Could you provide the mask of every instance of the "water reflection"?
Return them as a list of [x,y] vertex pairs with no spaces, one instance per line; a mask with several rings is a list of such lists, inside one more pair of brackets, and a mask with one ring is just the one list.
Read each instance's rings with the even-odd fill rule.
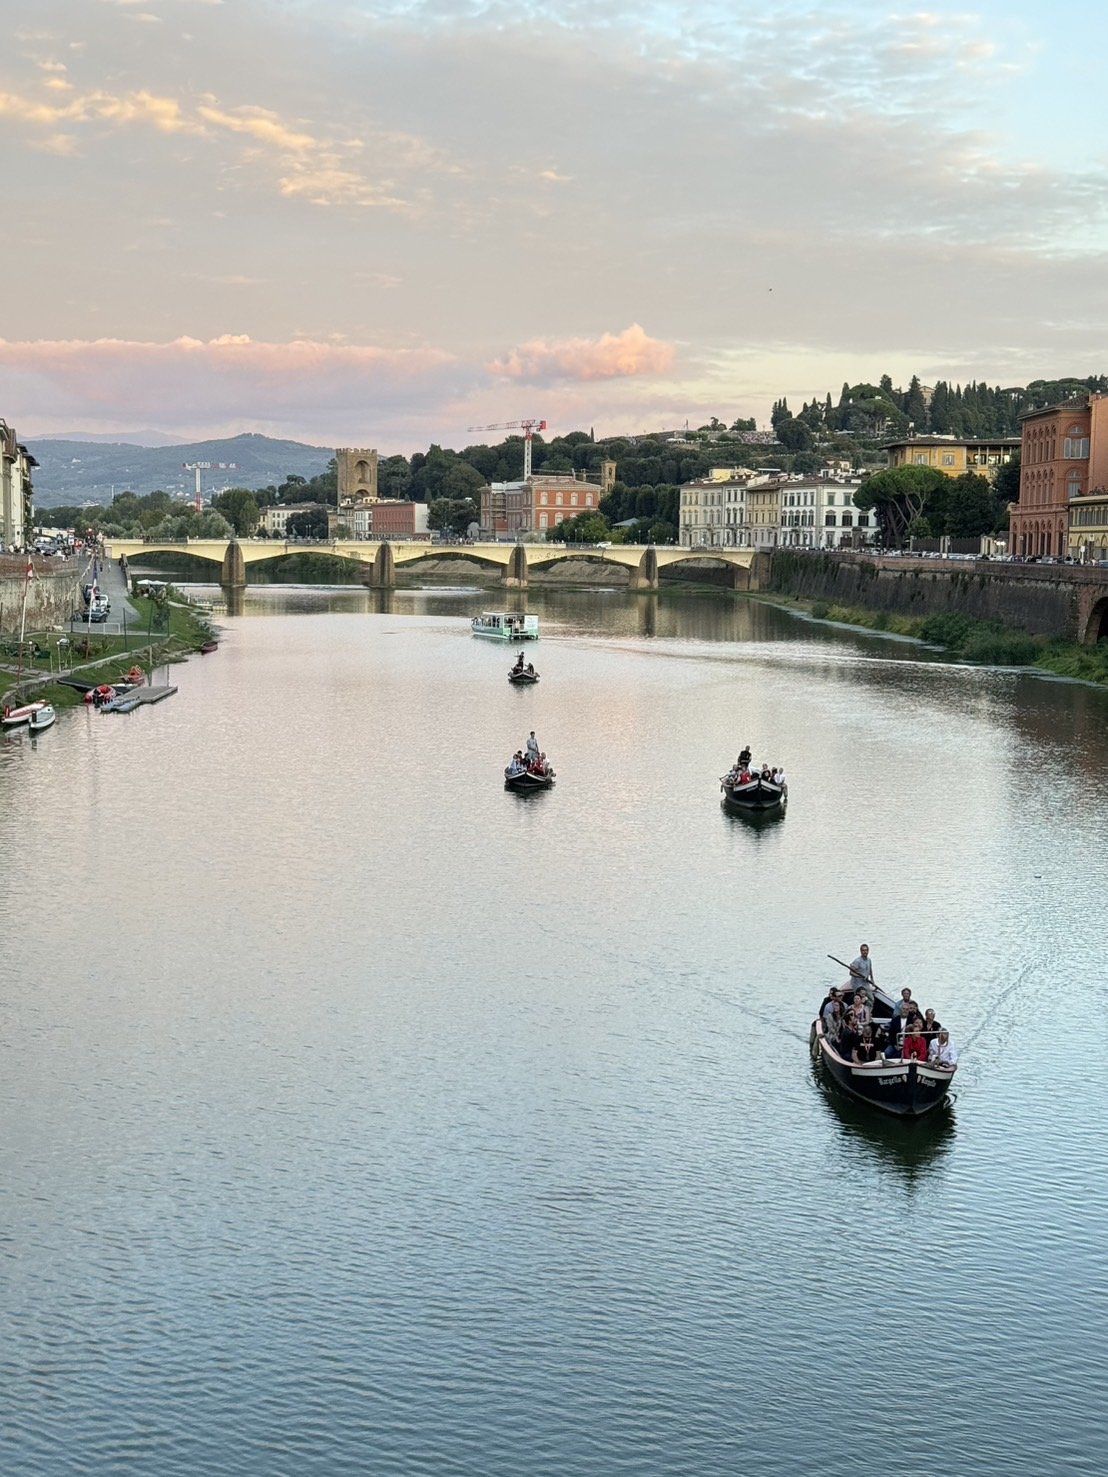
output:
[[858,1101],[845,1092],[823,1068],[819,1060],[811,1063],[812,1077],[845,1148],[859,1150],[869,1157],[898,1170],[910,1182],[929,1171],[952,1146],[955,1138],[956,1121],[952,1103],[944,1103],[927,1114],[915,1119],[900,1118],[874,1109]]

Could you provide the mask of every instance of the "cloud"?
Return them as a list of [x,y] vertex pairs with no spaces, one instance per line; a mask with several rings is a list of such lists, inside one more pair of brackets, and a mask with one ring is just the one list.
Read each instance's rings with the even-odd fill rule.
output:
[[583,382],[662,374],[672,368],[675,357],[674,346],[650,338],[636,322],[618,335],[607,333],[595,340],[575,339],[559,341],[532,340],[509,352],[507,356],[488,365],[489,372],[495,376],[535,384],[575,381]]

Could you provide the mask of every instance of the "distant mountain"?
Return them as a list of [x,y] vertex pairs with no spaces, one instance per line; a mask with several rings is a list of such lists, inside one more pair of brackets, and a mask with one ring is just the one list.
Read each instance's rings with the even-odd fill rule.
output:
[[290,473],[309,478],[324,471],[335,450],[253,434],[245,434],[228,439],[150,447],[127,443],[39,438],[26,443],[39,464],[34,473],[34,502],[39,509],[88,502],[108,504],[115,494],[129,489],[141,495],[158,490],[191,495],[195,487],[195,473],[183,469],[183,463],[210,462],[236,465],[204,471],[202,486],[206,496],[232,486],[251,489],[282,483]]
[[136,445],[142,447],[163,447],[178,444],[178,437],[155,430],[148,429],[125,433],[92,433],[88,432],[48,433],[33,439],[42,442],[72,441],[122,445]]

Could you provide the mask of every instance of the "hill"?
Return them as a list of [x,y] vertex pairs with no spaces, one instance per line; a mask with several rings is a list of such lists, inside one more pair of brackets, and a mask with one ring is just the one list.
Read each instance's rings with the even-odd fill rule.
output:
[[195,473],[183,470],[183,462],[235,463],[234,469],[214,468],[203,474],[205,496],[232,486],[254,489],[282,483],[290,473],[309,478],[325,471],[334,449],[247,433],[231,438],[165,446],[148,447],[124,442],[40,439],[28,441],[28,448],[39,464],[34,474],[34,500],[38,509],[89,502],[107,505],[115,494],[130,489],[141,496],[157,490],[188,495],[195,489]]

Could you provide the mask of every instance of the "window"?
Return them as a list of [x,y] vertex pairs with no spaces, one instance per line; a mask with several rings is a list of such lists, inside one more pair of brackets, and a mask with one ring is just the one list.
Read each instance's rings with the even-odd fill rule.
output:
[[1089,437],[1076,436],[1071,434],[1066,436],[1063,441],[1063,459],[1084,459],[1089,457]]
[[844,512],[842,516],[842,528],[849,528],[853,526],[853,515],[848,512]]
[[834,507],[836,504],[836,496],[833,492],[828,494],[827,502],[829,507]]
[[548,495],[546,492],[542,492],[540,499],[541,503],[544,507],[548,505]]
[[929,458],[927,452],[916,453],[913,458],[913,463],[916,465],[929,465]]
[[857,526],[860,528],[869,528],[869,517],[867,513],[863,513],[858,516]]
[[586,508],[591,508],[593,504],[592,501],[592,493],[585,493],[585,504]]
[[577,493],[572,493],[570,497],[570,503],[573,508],[577,506]]
[[540,528],[545,529],[548,527],[548,514],[544,512],[540,516],[539,525],[540,523]]
[[942,465],[945,467],[953,467],[955,464],[955,457],[953,453],[944,452],[942,455]]
[[833,512],[828,512],[825,516],[825,527],[836,527],[836,514]]

